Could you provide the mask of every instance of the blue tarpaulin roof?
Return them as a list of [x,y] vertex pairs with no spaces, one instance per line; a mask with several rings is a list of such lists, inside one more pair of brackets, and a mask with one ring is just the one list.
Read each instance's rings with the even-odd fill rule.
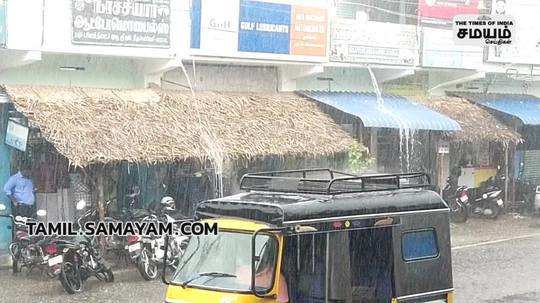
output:
[[401,96],[389,95],[384,94],[382,103],[380,104],[375,93],[339,92],[309,91],[303,91],[302,94],[310,98],[335,108],[346,113],[353,115],[361,119],[365,127],[394,128],[415,129],[449,131],[456,131],[461,130],[460,125],[454,120],[444,115],[434,111],[420,104],[413,102]]
[[490,100],[486,100],[479,102],[482,105],[497,111],[516,117],[522,121],[526,125],[540,125],[540,99],[536,98],[527,97],[519,98],[514,97],[512,98],[505,98]]

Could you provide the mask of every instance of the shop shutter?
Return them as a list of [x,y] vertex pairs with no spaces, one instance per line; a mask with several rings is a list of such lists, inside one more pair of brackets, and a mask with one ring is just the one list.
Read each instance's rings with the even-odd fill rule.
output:
[[540,184],[540,150],[528,150],[524,152],[523,164],[524,162],[524,168],[523,175],[524,179],[532,181],[536,184]]
[[0,90],[0,104],[4,103],[8,103],[9,101],[8,97],[6,93]]

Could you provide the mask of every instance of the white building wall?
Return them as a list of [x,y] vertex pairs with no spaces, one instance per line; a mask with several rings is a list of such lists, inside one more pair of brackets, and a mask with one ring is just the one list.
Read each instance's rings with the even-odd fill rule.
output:
[[[74,55],[70,55],[49,54],[43,56],[42,60],[29,64],[4,70],[0,70],[0,84],[43,85],[70,86],[97,87],[106,88],[140,88],[144,87],[144,75],[140,71],[137,62],[129,58],[97,57]],[[62,70],[61,67],[80,67],[85,69],[80,71],[68,70]]]
[[7,48],[18,50],[32,50],[36,51],[41,49],[43,32],[43,5],[45,0],[17,0],[15,1],[7,1],[7,15],[6,19],[7,39]]
[[[248,92],[276,92],[278,87],[277,71],[275,67],[259,66],[218,65],[202,65],[196,64],[194,70],[192,64],[186,64],[186,71],[195,91],[225,91]],[[189,86],[184,73],[181,69],[176,69],[166,73],[163,78],[162,87],[168,89],[185,90]]]
[[471,81],[457,85],[453,85],[448,87],[442,88],[436,93],[443,94],[447,91],[465,91],[473,93],[484,93],[487,86],[487,93],[508,94],[526,94],[540,97],[540,81],[520,81],[507,78],[505,74],[497,74],[494,81],[490,76],[490,79],[480,79],[475,81]]
[[[302,78],[296,79],[296,90],[302,90],[351,91],[358,92],[373,91],[373,87],[370,75],[366,68],[356,68],[334,67],[326,67],[322,73]],[[329,78],[333,80],[323,80]]]

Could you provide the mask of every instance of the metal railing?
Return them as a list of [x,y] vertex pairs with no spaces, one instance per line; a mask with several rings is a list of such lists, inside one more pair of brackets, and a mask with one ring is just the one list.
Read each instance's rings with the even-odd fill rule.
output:
[[334,195],[339,194],[394,190],[410,188],[431,188],[430,177],[424,173],[385,174],[367,175],[355,175],[329,169],[306,169],[302,170],[296,170],[274,171],[245,174],[242,178],[240,184],[240,189],[250,191],[263,191],[296,193],[317,194]]

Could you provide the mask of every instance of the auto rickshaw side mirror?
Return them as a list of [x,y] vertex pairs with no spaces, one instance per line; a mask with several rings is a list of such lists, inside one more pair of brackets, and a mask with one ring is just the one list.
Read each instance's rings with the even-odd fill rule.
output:
[[168,279],[166,270],[167,272],[168,257],[169,237],[171,236],[167,235],[166,234],[164,241],[164,248],[163,265],[161,277],[162,282],[167,285],[170,285],[171,283],[170,279]]

